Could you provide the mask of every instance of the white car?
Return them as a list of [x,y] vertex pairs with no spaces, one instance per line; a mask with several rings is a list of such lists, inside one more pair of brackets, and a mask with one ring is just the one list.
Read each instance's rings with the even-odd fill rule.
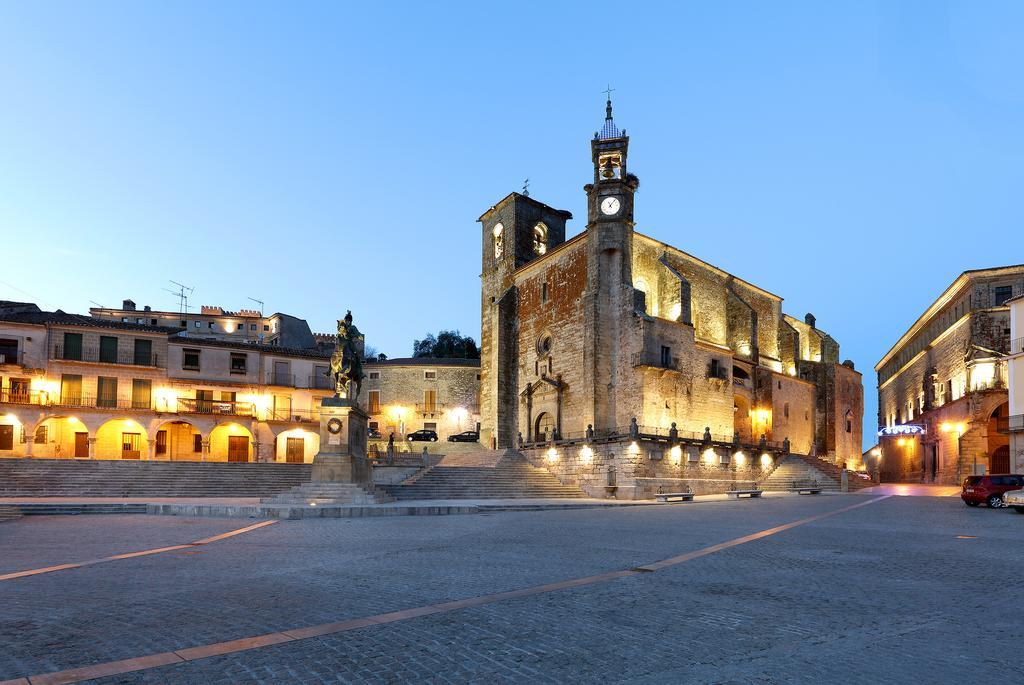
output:
[[1013,508],[1018,514],[1024,514],[1024,490],[1016,490],[1004,493],[1003,498],[1004,506]]

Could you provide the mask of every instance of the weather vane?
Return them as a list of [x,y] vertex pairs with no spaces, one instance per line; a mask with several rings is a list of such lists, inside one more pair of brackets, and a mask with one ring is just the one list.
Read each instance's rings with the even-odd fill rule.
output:
[[529,195],[529,178],[526,178],[523,183],[523,189],[522,193],[523,195],[528,197]]

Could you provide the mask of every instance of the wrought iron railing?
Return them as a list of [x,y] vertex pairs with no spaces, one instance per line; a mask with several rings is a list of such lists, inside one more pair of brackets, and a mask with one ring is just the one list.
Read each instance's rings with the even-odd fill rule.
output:
[[0,392],[0,403],[9,404],[30,404],[37,405],[46,404],[48,399],[48,393],[37,391],[25,391],[25,392],[6,390]]
[[178,397],[176,401],[178,412],[185,413],[232,415],[237,416],[254,416],[254,405],[249,402],[221,401]]
[[307,410],[291,409],[287,410],[281,409],[272,409],[267,412],[267,421],[273,421],[296,422],[319,422],[320,418],[320,412],[313,410]]
[[163,368],[166,363],[155,354],[132,350],[112,350],[95,347],[68,347],[56,343],[50,350],[50,360],[76,361],[153,367]]
[[334,380],[329,375],[323,374],[316,374],[308,376],[302,376],[290,373],[278,372],[271,370],[266,375],[265,383],[268,385],[301,389],[311,389],[334,390]]

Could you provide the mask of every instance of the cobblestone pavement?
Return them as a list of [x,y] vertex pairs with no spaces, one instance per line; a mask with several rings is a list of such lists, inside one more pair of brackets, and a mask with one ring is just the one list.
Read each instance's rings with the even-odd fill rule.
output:
[[[1016,658],[1024,633],[1014,598],[1024,559],[1024,517],[1004,510],[967,509],[956,498],[893,497],[663,569],[628,577],[90,681],[96,683],[163,683],[482,682],[797,683],[962,682],[1017,678]],[[0,680],[145,655],[627,569],[871,499],[861,494],[550,512],[283,522],[205,547],[0,582]],[[0,550],[16,549],[20,569],[36,554],[41,565],[190,540],[238,527],[239,523],[138,516],[30,518],[0,525]],[[55,559],[48,540],[59,540],[71,559]]]

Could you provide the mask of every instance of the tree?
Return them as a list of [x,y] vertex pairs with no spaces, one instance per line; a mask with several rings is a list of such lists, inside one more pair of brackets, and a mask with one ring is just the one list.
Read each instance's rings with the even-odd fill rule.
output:
[[436,335],[428,333],[423,340],[414,340],[413,357],[480,359],[480,352],[473,338],[469,336],[462,336],[458,330],[453,331],[443,330]]

